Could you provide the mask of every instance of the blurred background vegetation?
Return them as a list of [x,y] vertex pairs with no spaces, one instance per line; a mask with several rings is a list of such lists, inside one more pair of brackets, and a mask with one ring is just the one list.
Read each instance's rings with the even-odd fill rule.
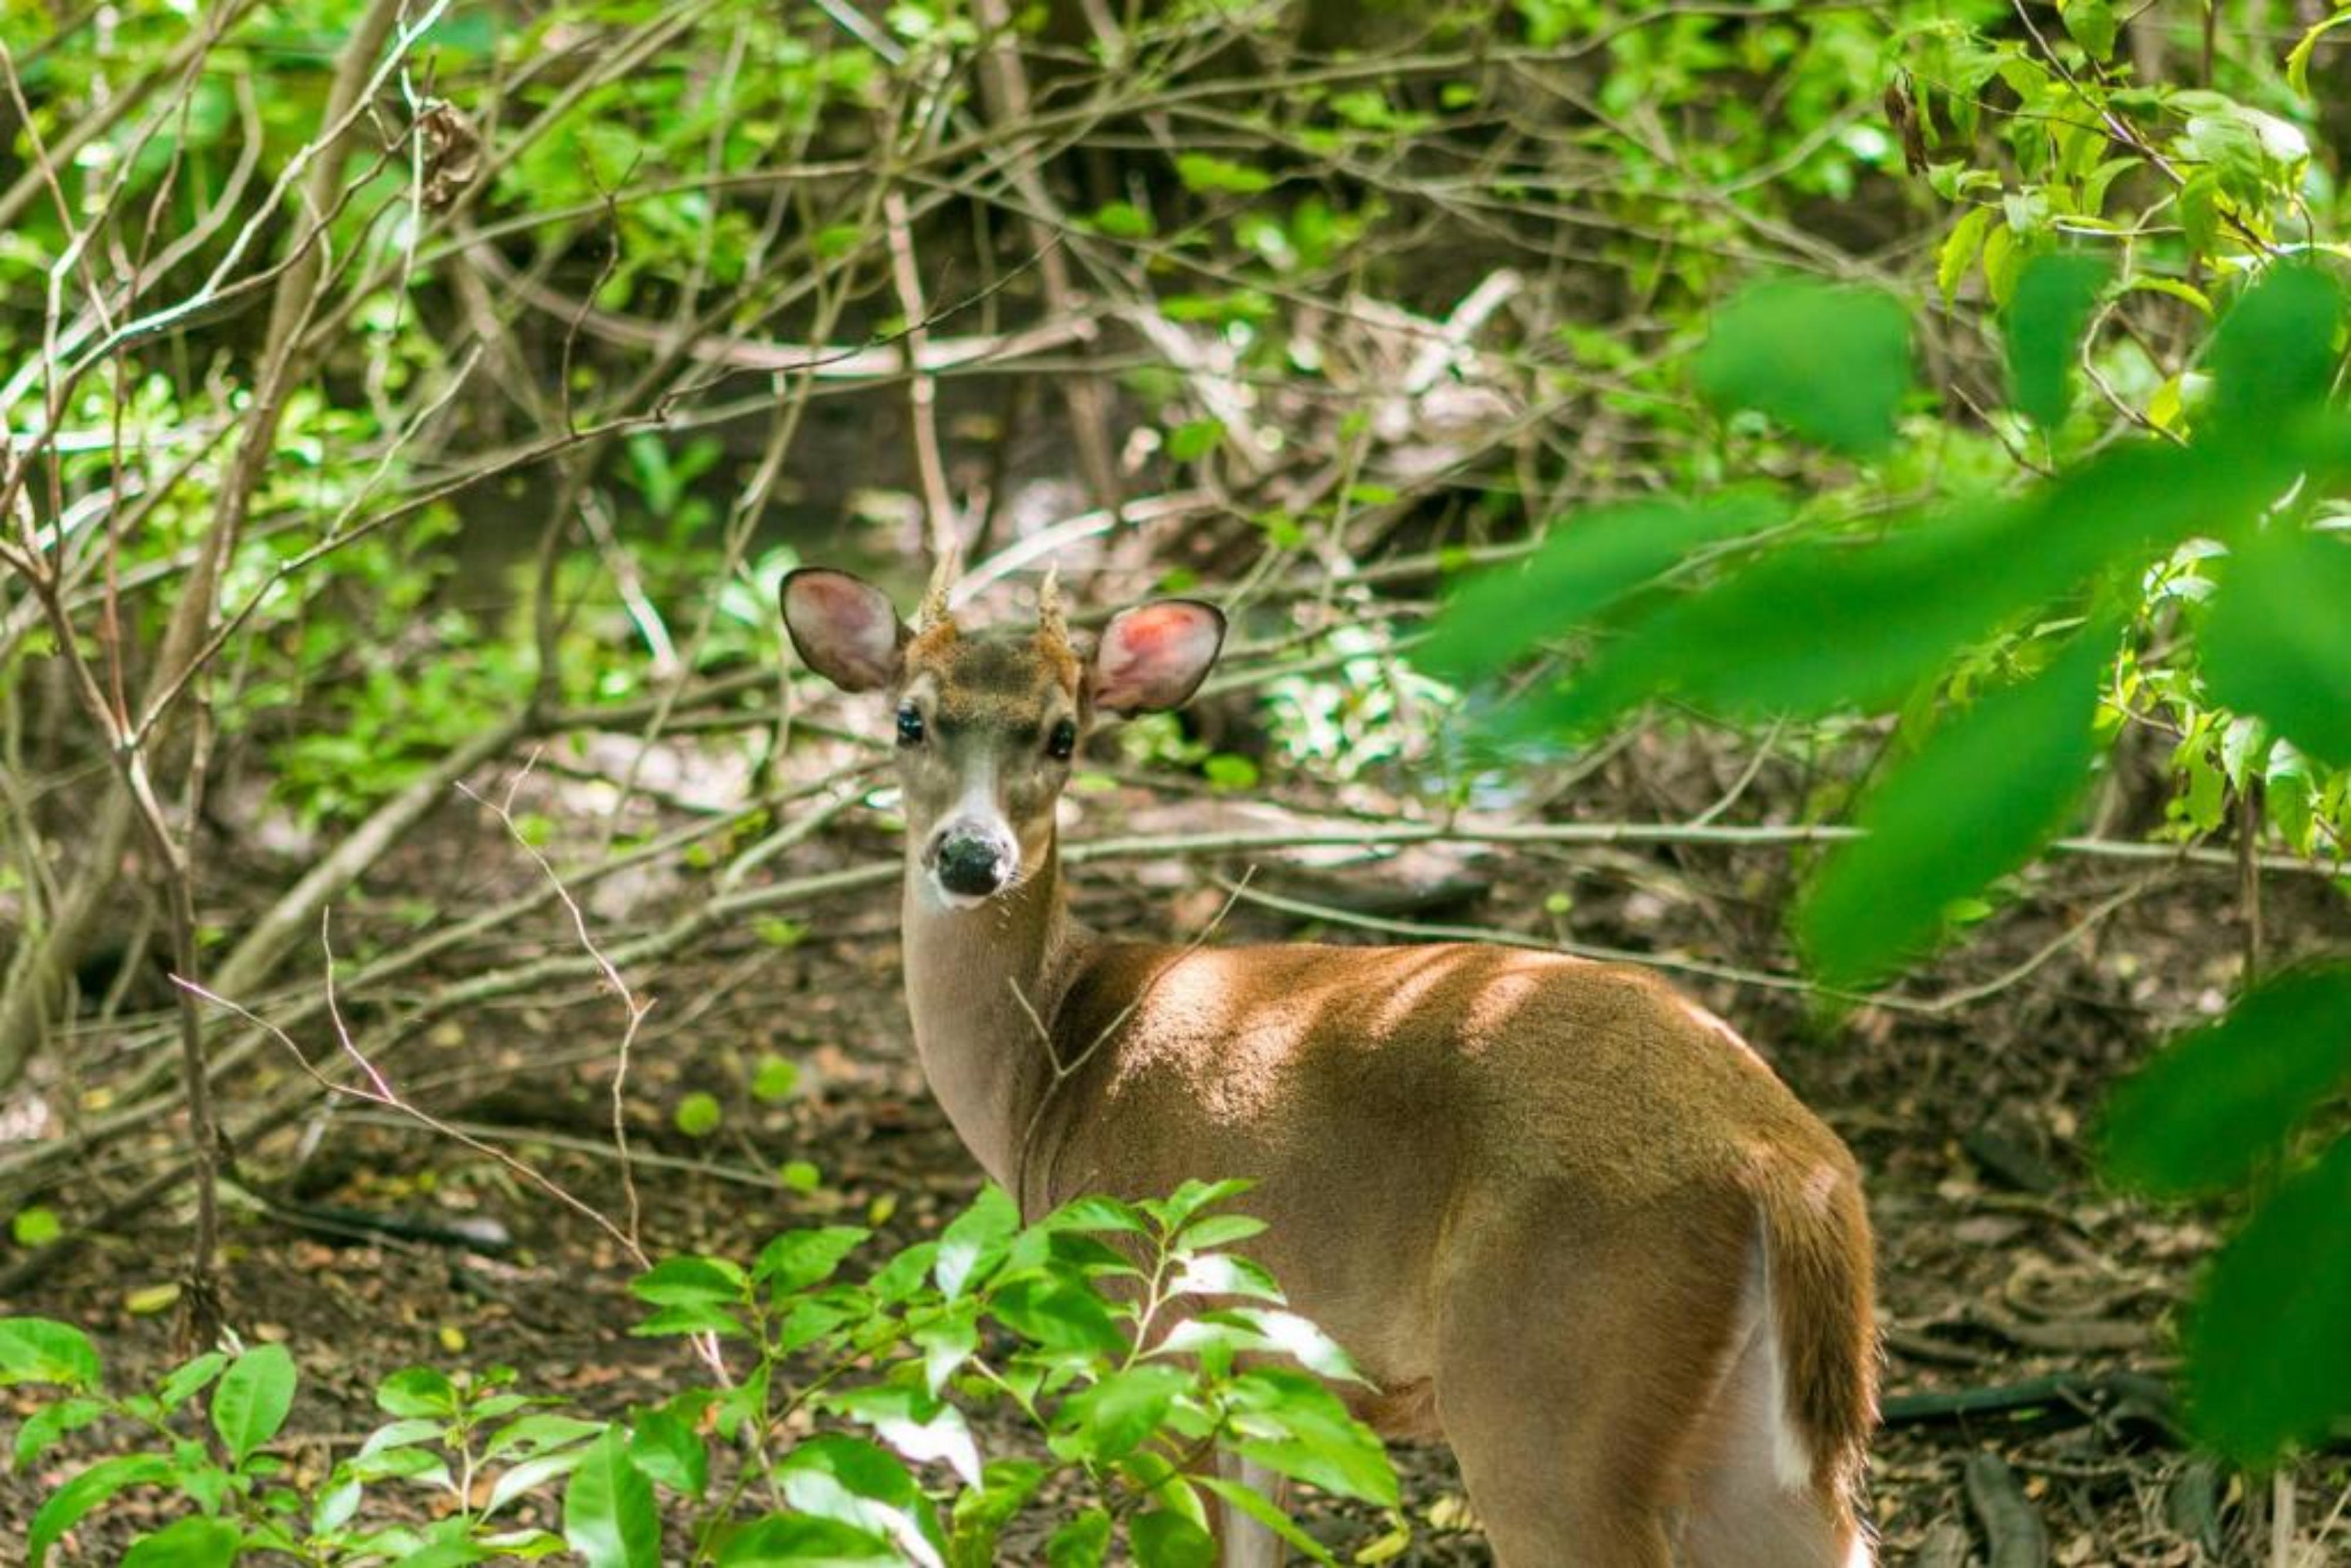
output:
[[[2351,805],[2351,560],[2338,381],[2351,11],[2309,0],[1346,4],[1334,0],[478,4],[469,0],[5,1],[0,73],[0,1209],[14,1216],[1,1291],[76,1289],[72,1249],[123,1233],[198,1238],[176,1301],[197,1326],[244,1315],[216,1282],[223,1201],[282,1218],[329,1124],[278,1042],[163,977],[189,978],[308,1040],[331,1027],[319,940],[329,910],[351,1033],[338,1082],[454,1030],[493,1044],[458,1103],[477,1109],[498,1074],[575,1078],[699,1160],[732,1134],[780,1202],[835,1190],[837,1125],[784,1107],[815,1035],[893,1044],[888,972],[824,968],[888,936],[888,831],[869,726],[787,670],[773,587],[803,559],[858,568],[912,594],[946,551],[974,602],[1005,610],[1052,563],[1097,612],[1152,590],[1218,598],[1238,632],[1197,711],[1098,743],[1076,792],[1122,919],[1162,932],[1225,900],[1213,876],[1308,845],[1353,857],[1243,896],[1264,927],[1477,932],[1662,957],[1789,1062],[1884,1183],[1897,1391],[1980,1369],[1923,1339],[1999,1289],[1907,1237],[2006,1183],[1977,1258],[2063,1235],[2125,1279],[2133,1335],[2001,1341],[2075,1366],[2194,1353],[2183,1427],[2274,1481],[2203,1466],[2072,1477],[2065,1562],[2342,1551],[2340,1423],[2351,1393],[2351,1230],[2344,833]],[[618,1092],[606,956],[648,995],[758,973],[881,998],[867,1024],[811,1026],[777,1055],[718,1016],[674,1007],[632,1104]],[[1892,1528],[1925,1551],[1961,1483],[1945,1429],[1894,1462]],[[2194,1039],[2090,1135],[2109,1082],[2270,975],[2269,1000]],[[2094,1178],[2092,1145],[2136,1187],[2201,1206],[2153,1210]],[[2186,1307],[2200,1257],[2229,1235],[2205,1310]],[[554,920],[575,896],[603,952]],[[1907,1292],[1938,1270],[1961,1305]]]

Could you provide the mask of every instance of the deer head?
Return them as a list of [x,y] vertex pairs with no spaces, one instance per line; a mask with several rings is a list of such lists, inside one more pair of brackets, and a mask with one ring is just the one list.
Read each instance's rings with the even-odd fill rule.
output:
[[847,572],[805,568],[786,576],[779,597],[793,647],[811,668],[845,692],[890,694],[909,842],[929,895],[946,910],[971,909],[1016,888],[1042,867],[1054,850],[1055,809],[1081,737],[1099,718],[1174,708],[1196,691],[1220,651],[1226,625],[1221,612],[1201,601],[1179,599],[1152,601],[1121,611],[1095,635],[1070,632],[1052,579],[1045,583],[1035,624],[965,631],[935,589],[910,629],[882,591]]

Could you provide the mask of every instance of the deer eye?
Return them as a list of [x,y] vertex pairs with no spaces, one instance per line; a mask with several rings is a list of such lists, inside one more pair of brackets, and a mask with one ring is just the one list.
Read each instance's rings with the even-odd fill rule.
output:
[[896,716],[896,733],[898,744],[903,747],[912,747],[919,744],[925,739],[925,728],[921,714],[914,705],[910,703],[900,707]]
[[1053,759],[1065,761],[1072,758],[1077,739],[1077,730],[1074,722],[1065,718],[1058,723],[1050,732],[1048,742],[1048,753]]

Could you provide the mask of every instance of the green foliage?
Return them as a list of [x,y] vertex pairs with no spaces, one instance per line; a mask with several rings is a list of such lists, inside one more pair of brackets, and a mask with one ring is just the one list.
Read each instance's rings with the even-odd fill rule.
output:
[[682,1097],[675,1109],[674,1119],[678,1129],[691,1137],[705,1138],[715,1133],[723,1123],[723,1108],[716,1096],[706,1092],[695,1091]]
[[1910,382],[1909,331],[1901,306],[1884,293],[1832,288],[1800,279],[1755,286],[1722,309],[1715,320],[1710,340],[1692,362],[1693,380],[1708,398],[1727,409],[1750,408],[1767,413],[1803,437],[1865,457],[1882,452],[1893,438],[1896,412]]
[[1554,531],[1520,573],[1472,576],[1451,597],[1447,612],[1417,655],[1417,662],[1451,679],[1468,680],[1490,675],[1517,658],[1527,647],[1605,611],[1633,591],[1648,586],[1689,553],[1716,540],[1756,533],[1784,519],[1784,509],[1769,496],[1732,494],[1697,503],[1640,502],[1593,510]]
[[2351,1401],[2351,1137],[2338,1137],[2309,1166],[2286,1176],[2215,1259],[2188,1325],[2186,1384],[2189,1412],[2201,1437],[2223,1453],[2255,1465],[2274,1462],[2294,1441],[2323,1439]]
[[2022,271],[2004,319],[2010,373],[2015,405],[2042,427],[2060,424],[2073,404],[2066,371],[2108,273],[2101,259],[2080,252],[2043,256]]
[[2260,715],[2307,755],[2336,768],[2351,768],[2351,704],[2343,683],[2351,662],[2351,538],[2280,526],[2248,538],[2233,554],[2223,587],[2204,630],[2205,674],[2216,698],[2236,711]]
[[1817,971],[1844,984],[1876,978],[1926,946],[1949,907],[2027,861],[2064,822],[2089,774],[2098,674],[2113,655],[2110,630],[2095,627],[2076,634],[2040,673],[1951,716],[1913,756],[1870,792],[1857,817],[1866,837],[1834,851],[1808,888],[1794,915],[1800,944]]
[[0,1386],[31,1383],[54,1384],[82,1392],[97,1386],[102,1367],[95,1347],[85,1334],[69,1325],[36,1318],[12,1318],[0,1324]]
[[224,1370],[214,1385],[210,1410],[212,1424],[231,1460],[245,1463],[278,1432],[290,1410],[297,1377],[291,1356],[282,1344],[265,1344],[241,1354]]
[[[994,1187],[932,1240],[898,1252],[856,1283],[840,1276],[868,1234],[849,1227],[786,1232],[747,1268],[718,1257],[673,1257],[632,1281],[647,1337],[700,1336],[730,1364],[726,1377],[607,1420],[518,1391],[510,1368],[468,1374],[411,1366],[383,1379],[376,1398],[389,1419],[307,1494],[271,1450],[293,1402],[296,1367],[281,1345],[195,1358],[143,1395],[103,1396],[97,1352],[77,1329],[38,1319],[0,1319],[0,1384],[52,1385],[66,1392],[32,1410],[16,1442],[19,1466],[98,1422],[126,1436],[49,1494],[31,1527],[35,1568],[66,1531],[130,1488],[174,1493],[184,1513],[141,1536],[126,1563],[222,1564],[285,1553],[340,1568],[537,1558],[567,1550],[595,1568],[644,1568],[678,1559],[664,1542],[689,1543],[693,1563],[977,1568],[999,1561],[998,1540],[1054,1474],[1031,1459],[984,1457],[971,1415],[994,1408],[1034,1428],[1080,1505],[1052,1533],[1051,1562],[1101,1563],[1120,1542],[1144,1568],[1210,1563],[1207,1509],[1223,1497],[1259,1515],[1317,1563],[1332,1555],[1254,1493],[1237,1493],[1200,1468],[1207,1455],[1228,1448],[1310,1486],[1394,1508],[1397,1489],[1378,1438],[1353,1419],[1324,1381],[1356,1376],[1338,1347],[1290,1313],[1262,1270],[1224,1249],[1262,1227],[1222,1207],[1244,1184],[1190,1184],[1162,1201],[1084,1198],[1029,1227]],[[207,1388],[217,1452],[183,1436],[183,1405]],[[432,1524],[411,1523],[415,1494],[437,1500]]]
[[2106,1168],[2116,1178],[2151,1193],[2172,1197],[2221,1192],[2241,1186],[2285,1155],[2292,1135],[2328,1097],[2351,1087],[2351,967],[2338,965],[2280,977],[2244,997],[2225,1019],[2181,1039],[2114,1093],[2101,1142]]
[[[2123,618],[2137,638],[2162,601],[2144,597],[2150,567],[2210,540],[2228,559],[2210,598],[2202,646],[2213,695],[2323,763],[2351,757],[2351,548],[2304,519],[2351,469],[2351,413],[2327,402],[2342,314],[2339,285],[2317,270],[2283,262],[2252,277],[2213,336],[2210,403],[2187,440],[2116,444],[1998,504],[1929,502],[1860,538],[1825,510],[1688,593],[1630,592],[1693,563],[1703,512],[1651,506],[1562,520],[1531,568],[1474,583],[1450,604],[1431,644],[1480,672],[1577,629],[1601,640],[1566,685],[1525,702],[1519,724],[1592,729],[1661,692],[1742,718],[1884,707],[1945,686],[1955,710],[1867,789],[1854,813],[1865,836],[1827,855],[1796,903],[1798,943],[1818,973],[1844,985],[1870,980],[1918,956],[1956,909],[2022,864],[2065,826],[2113,727],[2101,721]],[[2265,1458],[2351,1406],[2351,1359],[2312,1352],[2318,1308],[2338,1309],[2351,1244],[2337,1218],[2295,1233],[2333,1250],[2308,1291],[2294,1281],[2278,1212],[2309,1222],[2344,1170],[2339,1149],[2282,1185],[2220,1257],[2191,1337],[2193,1405],[2204,1437],[2238,1458]],[[2340,1074],[2344,1009],[2339,974],[2262,991],[2236,1019],[2189,1043],[2114,1103],[2109,1138],[2117,1175],[2165,1190],[2236,1185]],[[1762,407],[1791,428],[1858,454],[1878,450],[1905,390],[1887,372],[1907,360],[1877,299],[1784,287],[1746,297],[1694,367],[1700,387],[1721,402]],[[2064,372],[2104,269],[2057,257],[2023,268],[2006,317],[2016,395],[2037,424],[2058,425],[2069,396]],[[2258,729],[2239,728],[2237,775],[2245,779]],[[2187,1154],[2195,1148],[2245,1138],[2241,1155]],[[1959,701],[2002,665],[2017,675]]]

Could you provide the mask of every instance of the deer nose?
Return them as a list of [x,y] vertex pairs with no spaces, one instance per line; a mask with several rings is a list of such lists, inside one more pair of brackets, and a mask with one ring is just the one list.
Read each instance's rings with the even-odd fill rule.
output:
[[999,891],[1005,881],[1005,869],[1008,858],[994,837],[967,830],[949,829],[941,838],[935,857],[935,873],[941,885],[949,892],[967,896],[986,896]]

